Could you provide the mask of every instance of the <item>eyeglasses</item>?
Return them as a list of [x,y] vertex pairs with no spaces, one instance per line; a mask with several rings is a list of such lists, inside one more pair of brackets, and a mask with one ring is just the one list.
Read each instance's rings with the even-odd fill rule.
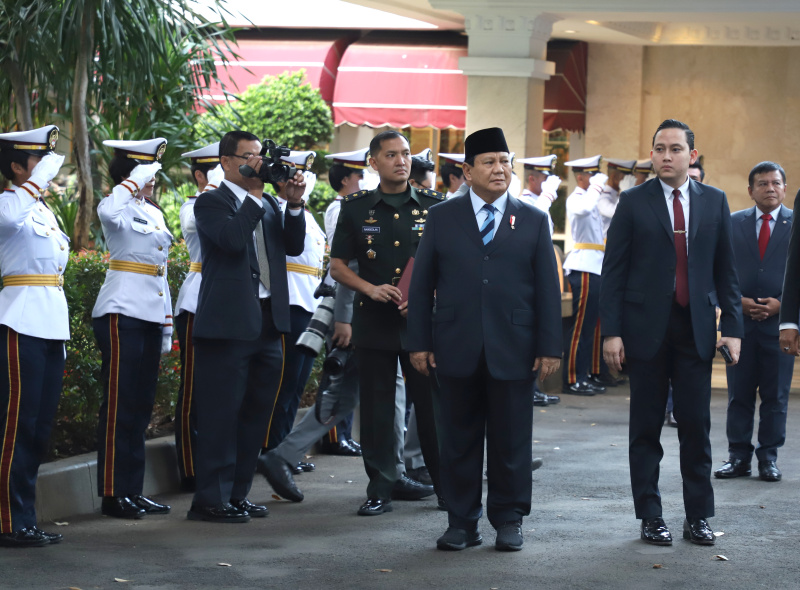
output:
[[248,159],[254,154],[237,155],[239,154],[233,154],[226,157],[235,157],[247,160]]

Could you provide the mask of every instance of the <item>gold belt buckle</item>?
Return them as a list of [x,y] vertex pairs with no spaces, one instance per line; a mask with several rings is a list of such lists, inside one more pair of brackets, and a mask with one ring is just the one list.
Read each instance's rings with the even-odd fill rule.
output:
[[57,285],[59,288],[63,287],[64,283],[64,276],[62,275],[58,275],[57,281]]
[[402,277],[392,277],[391,282],[392,286],[396,286],[398,285]]
[[165,269],[164,265],[157,265],[156,268],[156,276],[160,276],[158,277],[164,276]]

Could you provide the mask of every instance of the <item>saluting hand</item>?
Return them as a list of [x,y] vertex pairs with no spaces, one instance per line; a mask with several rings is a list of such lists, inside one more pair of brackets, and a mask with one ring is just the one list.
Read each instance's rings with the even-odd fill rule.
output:
[[539,371],[539,378],[543,381],[553,374],[559,369],[561,361],[560,357],[536,357],[533,367],[533,371]]
[[436,367],[435,357],[433,352],[424,351],[420,352],[411,352],[409,356],[412,365],[417,371],[426,376],[429,376],[429,366],[435,369]]

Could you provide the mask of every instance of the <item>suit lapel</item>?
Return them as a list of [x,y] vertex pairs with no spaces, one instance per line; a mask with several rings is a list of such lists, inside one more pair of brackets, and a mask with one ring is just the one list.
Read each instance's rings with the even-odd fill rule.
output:
[[[791,227],[792,213],[789,209],[782,205],[779,211],[775,226],[770,237],[764,258],[765,261],[772,255],[779,250],[788,238],[791,232]],[[786,252],[786,248],[782,248],[782,251]]]
[[703,190],[701,185],[690,179],[689,184],[690,201],[689,237],[689,254],[691,257],[692,245],[696,237],[701,222],[704,217],[705,201],[702,197]]
[[477,223],[475,214],[470,196],[470,192],[466,194],[455,198],[460,200],[456,209],[455,217],[459,224],[476,246],[483,249],[483,245]]
[[650,181],[652,183],[651,188],[647,195],[647,200],[663,228],[668,234],[670,241],[674,243],[674,237],[672,223],[667,209],[666,200],[659,180],[657,178]]
[[[520,212],[520,208],[516,199],[509,194],[506,201],[506,205],[504,213],[500,222],[500,226],[495,231],[494,236],[487,249],[487,253],[491,253],[504,241],[509,237],[514,230],[511,229],[510,216],[519,217]],[[515,219],[516,224],[519,220]]]
[[741,234],[738,238],[747,244],[749,253],[753,256],[757,264],[760,260],[760,256],[755,228],[756,219],[755,214],[755,207],[748,210],[741,220],[739,226],[735,230]]

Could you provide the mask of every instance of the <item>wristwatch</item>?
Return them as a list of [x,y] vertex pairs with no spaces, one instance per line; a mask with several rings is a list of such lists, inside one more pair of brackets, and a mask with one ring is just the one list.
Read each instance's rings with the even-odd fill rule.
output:
[[290,209],[300,209],[304,208],[305,204],[305,200],[303,199],[302,199],[298,202],[300,203],[293,204],[287,201],[287,208]]

